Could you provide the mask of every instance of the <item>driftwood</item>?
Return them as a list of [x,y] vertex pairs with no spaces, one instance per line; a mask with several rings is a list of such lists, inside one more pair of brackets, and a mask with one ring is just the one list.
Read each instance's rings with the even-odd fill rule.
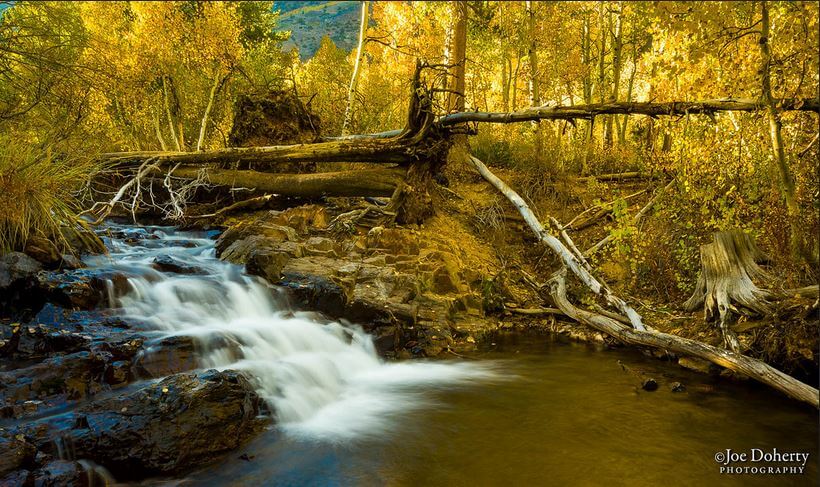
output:
[[[510,123],[540,120],[560,120],[591,119],[596,116],[613,114],[659,116],[698,114],[711,114],[721,111],[758,111],[767,109],[765,103],[751,99],[720,99],[703,101],[656,103],[626,102],[617,102],[583,105],[561,106],[546,106],[531,108],[515,112],[466,112],[450,114],[439,118],[437,123],[443,126],[455,125],[470,122],[501,123]],[[785,99],[775,101],[780,110],[792,110],[820,112],[820,100],[815,99]]]
[[575,320],[613,337],[627,344],[645,346],[675,353],[704,359],[724,368],[741,373],[764,384],[780,391],[790,397],[812,405],[816,408],[820,408],[820,392],[815,388],[803,383],[759,360],[693,340],[652,330],[637,330],[606,316],[578,308],[569,301],[566,295],[565,269],[553,275],[549,282],[551,296],[556,306],[568,316]]
[[714,233],[712,243],[700,246],[700,253],[702,269],[693,294],[684,304],[686,311],[693,311],[703,306],[706,321],[716,320],[727,348],[737,352],[740,348],[737,338],[730,327],[738,313],[765,315],[772,313],[768,300],[773,294],[757,286],[753,280],[767,281],[771,278],[757,263],[768,260],[748,234],[738,229]]
[[481,175],[513,203],[536,235],[538,239],[557,254],[562,261],[588,288],[601,297],[610,305],[618,309],[628,317],[632,326],[639,330],[646,330],[640,316],[627,302],[615,295],[605,284],[604,285],[589,272],[587,267],[558,239],[545,230],[530,208],[520,196],[501,180],[497,177],[477,158],[470,155],[470,159]]

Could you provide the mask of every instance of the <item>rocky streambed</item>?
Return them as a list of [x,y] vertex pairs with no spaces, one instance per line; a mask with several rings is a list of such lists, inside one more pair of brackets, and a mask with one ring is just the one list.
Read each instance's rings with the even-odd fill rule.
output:
[[[272,425],[319,436],[364,434],[398,410],[412,410],[419,385],[431,383],[450,383],[492,377],[491,366],[435,363],[387,364],[379,358],[374,342],[361,327],[333,322],[316,313],[293,311],[286,292],[244,272],[242,267],[216,259],[216,247],[238,249],[216,238],[217,232],[177,232],[167,227],[138,228],[110,225],[104,234],[110,255],[88,256],[83,263],[60,263],[51,270],[22,253],[5,256],[2,279],[5,303],[0,350],[0,474],[3,485],[55,485],[87,483],[96,477],[123,480],[179,474],[206,463],[234,449]],[[304,299],[307,287],[319,302],[341,298],[319,275],[310,277],[310,287],[295,278],[288,284]],[[308,240],[307,245],[329,254],[325,241]],[[312,287],[319,282],[329,288]]]
[[[552,327],[596,345],[571,346],[541,338],[522,342],[521,335],[508,335],[490,312],[506,292],[468,248],[475,245],[466,234],[458,243],[435,232],[375,227],[364,234],[325,232],[330,217],[322,206],[305,206],[228,221],[224,232],[110,224],[102,233],[109,254],[87,256],[81,261],[47,251],[5,255],[0,267],[0,485],[86,485],[101,482],[188,482],[199,485],[451,484],[511,480],[526,484],[577,475],[592,444],[598,456],[638,444],[650,468],[628,471],[629,481],[660,480],[651,469],[669,469],[660,444],[669,442],[665,429],[686,425],[676,433],[676,455],[687,455],[704,469],[681,476],[682,484],[715,480],[713,469],[695,453],[723,448],[736,438],[774,446],[794,440],[816,456],[816,443],[806,425],[817,425],[811,413],[768,392],[737,384],[716,386],[716,378],[693,374],[632,352],[611,350],[600,335],[559,324]],[[494,468],[496,451],[517,450],[514,444],[532,445],[505,468]],[[660,427],[635,429],[628,419],[636,417]],[[710,432],[703,437],[687,434],[694,421]],[[614,476],[618,462],[598,471]],[[749,427],[762,410],[768,419]]]

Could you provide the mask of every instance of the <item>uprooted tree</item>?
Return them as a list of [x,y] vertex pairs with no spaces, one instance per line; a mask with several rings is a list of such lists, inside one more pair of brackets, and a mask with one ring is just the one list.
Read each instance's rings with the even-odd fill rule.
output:
[[[105,154],[104,159],[109,171],[131,175],[110,200],[98,202],[90,211],[101,221],[117,204],[136,212],[145,193],[140,190],[145,181],[159,179],[168,192],[172,210],[165,214],[180,219],[197,216],[184,211],[184,198],[193,186],[212,185],[255,190],[266,194],[228,206],[225,210],[268,200],[272,194],[313,198],[328,196],[391,196],[383,211],[400,223],[420,223],[434,213],[432,194],[436,178],[445,164],[453,135],[471,130],[469,123],[508,123],[545,120],[591,120],[600,115],[644,115],[652,117],[692,114],[711,116],[720,111],[756,111],[771,107],[773,102],[739,99],[662,103],[631,103],[617,102],[585,105],[536,107],[509,113],[460,112],[437,116],[435,111],[436,83],[428,83],[422,73],[441,67],[418,64],[413,79],[406,124],[403,130],[322,139],[316,143],[255,147],[235,147],[205,152],[134,152]],[[732,312],[740,307],[757,312],[765,312],[767,292],[757,288],[751,279],[766,275],[756,264],[763,256],[746,235],[735,231],[716,235],[715,242],[701,248],[703,271],[696,293],[686,304],[691,309],[705,304],[707,317],[717,316],[726,349],[658,332],[646,325],[636,310],[596,276],[586,257],[607,243],[606,239],[584,253],[579,251],[561,224],[549,217],[559,236],[549,234],[519,195],[493,174],[482,162],[473,157],[471,161],[479,173],[513,203],[535,234],[587,288],[618,313],[597,314],[577,308],[567,300],[563,274],[556,274],[551,281],[552,299],[564,314],[625,342],[699,357],[756,379],[792,397],[818,407],[818,391],[761,362],[741,354],[739,344],[730,329]],[[301,174],[265,172],[271,168],[318,163],[370,163],[378,167]],[[818,99],[777,101],[780,110],[820,111]],[[635,218],[643,218],[664,192],[659,190]],[[373,205],[348,213],[360,216]]]

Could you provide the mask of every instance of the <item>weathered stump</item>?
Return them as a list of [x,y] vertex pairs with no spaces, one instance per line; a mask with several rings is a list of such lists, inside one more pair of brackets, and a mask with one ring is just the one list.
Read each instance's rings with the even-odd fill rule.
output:
[[771,292],[756,286],[754,279],[767,283],[771,278],[758,264],[769,260],[767,256],[757,247],[752,238],[741,230],[735,229],[714,234],[712,243],[700,246],[701,270],[694,293],[684,304],[686,311],[693,311],[703,306],[706,321],[717,321],[726,348],[738,353],[740,346],[737,337],[730,327],[739,314],[752,315],[766,315],[772,313],[767,299],[772,296]]

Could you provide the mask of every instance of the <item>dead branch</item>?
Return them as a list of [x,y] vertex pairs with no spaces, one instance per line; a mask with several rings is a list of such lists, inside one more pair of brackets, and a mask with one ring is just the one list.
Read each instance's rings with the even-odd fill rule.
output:
[[633,326],[639,330],[646,330],[639,314],[626,302],[612,293],[610,289],[595,278],[570,250],[557,239],[545,230],[532,211],[520,196],[501,180],[494,175],[482,162],[473,156],[469,156],[472,162],[482,176],[510,200],[517,208],[539,240],[556,253],[567,267],[594,293],[602,297],[610,305],[615,307],[628,316]]
[[[665,186],[637,213],[633,219],[633,224],[637,226],[648,214],[664,193],[670,189],[675,184],[675,178]],[[584,256],[589,257],[597,252],[612,240],[612,234],[610,233],[603,239],[585,251]]]
[[649,347],[707,360],[721,367],[738,372],[780,391],[790,397],[812,405],[816,408],[820,408],[820,392],[815,388],[803,383],[759,360],[693,340],[656,331],[634,329],[608,317],[578,308],[567,299],[565,278],[566,270],[563,269],[553,275],[549,282],[550,293],[556,306],[573,319],[611,336],[627,344]]

